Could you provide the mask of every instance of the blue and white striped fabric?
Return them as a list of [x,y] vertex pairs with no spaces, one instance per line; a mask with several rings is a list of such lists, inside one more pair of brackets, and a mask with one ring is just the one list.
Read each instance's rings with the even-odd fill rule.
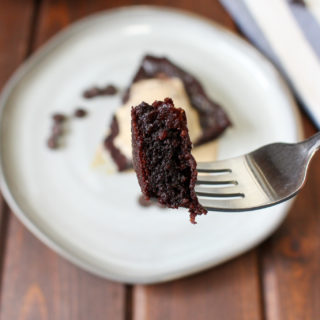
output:
[[317,127],[320,131],[320,0],[227,0],[219,0],[233,17],[239,27],[252,43],[274,62],[287,78],[306,111]]

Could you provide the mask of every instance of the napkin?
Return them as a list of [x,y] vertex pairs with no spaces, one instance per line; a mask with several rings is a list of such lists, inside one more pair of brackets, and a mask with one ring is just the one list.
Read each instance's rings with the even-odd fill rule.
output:
[[320,130],[320,0],[219,0],[232,16],[240,29],[254,45],[264,53],[274,63],[287,79],[304,109],[318,129]]

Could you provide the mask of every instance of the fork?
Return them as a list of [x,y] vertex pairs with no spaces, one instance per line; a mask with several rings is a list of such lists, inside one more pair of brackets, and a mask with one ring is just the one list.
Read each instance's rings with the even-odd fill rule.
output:
[[320,132],[307,139],[298,143],[275,143],[264,146],[250,153],[234,158],[211,162],[201,162],[197,164],[198,176],[195,189],[200,203],[208,210],[219,211],[245,211],[259,209],[275,205],[289,199],[298,193],[305,183],[307,170],[311,159],[315,153],[320,147]]

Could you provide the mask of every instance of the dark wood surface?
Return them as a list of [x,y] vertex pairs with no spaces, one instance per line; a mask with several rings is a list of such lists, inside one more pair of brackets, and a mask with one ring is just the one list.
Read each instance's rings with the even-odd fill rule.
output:
[[[0,320],[32,320],[57,319],[61,320],[104,319],[142,320],[147,319],[174,319],[265,320],[320,319],[320,198],[318,194],[320,185],[320,159],[317,155],[311,165],[308,183],[298,197],[286,220],[276,233],[260,246],[236,259],[215,268],[187,278],[159,285],[132,287],[102,279],[89,274],[72,265],[45,246],[25,229],[10,211],[4,201],[0,198],[0,270],[1,274],[0,289]],[[29,55],[54,34],[75,20],[94,12],[122,5],[142,4],[147,2],[135,0],[93,0],[89,1],[55,0],[0,0],[0,86],[2,86],[16,67]],[[152,0],[147,4],[166,5],[185,9],[203,15],[238,33],[237,28],[230,17],[216,0],[180,0],[168,1]],[[304,130],[308,136],[314,133],[315,129],[307,118],[303,115]]]

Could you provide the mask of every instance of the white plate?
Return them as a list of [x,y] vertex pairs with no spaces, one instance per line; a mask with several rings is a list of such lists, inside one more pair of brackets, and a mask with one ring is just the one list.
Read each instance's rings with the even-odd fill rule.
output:
[[[288,211],[289,203],[252,213],[213,213],[197,218],[198,225],[191,225],[186,210],[164,210],[157,208],[142,208],[136,203],[139,190],[134,173],[107,175],[91,169],[90,162],[114,111],[120,103],[120,97],[102,97],[88,101],[81,97],[82,90],[93,84],[114,83],[123,89],[127,86],[143,55],[147,52],[167,56],[200,79],[207,92],[225,107],[234,125],[219,141],[219,158],[235,156],[274,141],[297,141],[299,134],[298,120],[293,101],[286,87],[273,67],[254,49],[241,39],[211,22],[179,11],[152,7],[132,7],[108,11],[82,20],[59,34],[23,65],[7,85],[1,100],[1,186],[5,197],[16,214],[32,232],[52,248],[81,267],[105,277],[125,282],[138,283],[159,282],[184,276],[223,262],[253,247],[271,233],[280,223]],[[58,151],[48,150],[45,143],[49,133],[50,115],[56,111],[71,113],[78,105],[86,107],[90,113],[89,118],[71,121],[66,148]]]

